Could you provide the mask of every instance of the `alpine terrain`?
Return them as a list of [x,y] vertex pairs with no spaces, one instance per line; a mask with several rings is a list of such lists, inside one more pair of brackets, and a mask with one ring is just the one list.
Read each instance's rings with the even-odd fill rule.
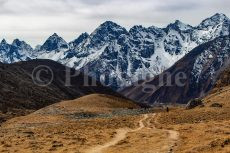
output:
[[131,86],[123,89],[121,93],[133,100],[140,102],[145,102],[150,104],[163,103],[181,103],[186,104],[189,100],[206,96],[209,91],[215,86],[217,79],[222,71],[223,71],[230,66],[230,60],[229,62],[230,54],[230,35],[219,37],[209,42],[203,44],[199,46],[194,49],[183,58],[167,70],[161,74],[151,79],[145,81],[141,81],[136,85]]
[[0,45],[0,60],[5,63],[9,63],[31,59],[51,59],[59,62],[67,66],[80,70],[87,68],[87,73],[108,85],[114,89],[118,89],[125,86],[130,85],[134,82],[147,77],[152,77],[158,75],[171,66],[194,48],[204,43],[212,40],[220,36],[228,35],[230,30],[230,20],[226,15],[217,13],[213,16],[202,21],[199,25],[194,27],[177,20],[164,28],[160,28],[153,26],[146,28],[142,26],[135,26],[128,30],[113,22],[107,21],[99,26],[95,31],[90,34],[84,33],[74,40],[68,43],[62,38],[55,33],[46,40],[44,44],[33,49],[23,41],[16,39],[12,44],[8,44],[4,39]]

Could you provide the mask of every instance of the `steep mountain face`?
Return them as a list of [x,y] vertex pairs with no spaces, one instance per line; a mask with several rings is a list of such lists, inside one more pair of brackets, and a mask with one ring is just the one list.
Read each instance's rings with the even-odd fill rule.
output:
[[6,60],[7,54],[10,50],[10,45],[5,41],[7,40],[3,39],[0,44],[0,61],[6,63]]
[[58,51],[62,49],[68,49],[68,44],[64,39],[60,37],[55,33],[53,35],[49,37],[46,41],[40,48],[40,50],[43,50],[48,52],[56,50]]
[[79,45],[77,45],[66,52],[66,56],[59,61],[77,69],[83,69],[87,67],[87,70],[91,76],[95,77],[108,85],[114,89],[117,89],[129,85],[138,80],[158,75],[171,66],[198,45],[209,41],[219,36],[229,35],[229,29],[230,21],[224,14],[216,14],[213,16],[205,20],[199,25],[196,28],[178,21],[178,20],[164,28],[151,27],[147,28],[140,26],[135,26],[128,31],[122,27],[112,22],[106,22],[99,27],[90,35],[86,35],[85,37],[81,37]]
[[36,50],[32,56],[32,58],[45,59],[49,59],[60,62],[60,59],[64,56],[65,50],[66,52],[69,48],[69,45],[63,38],[59,36],[55,33],[53,35],[48,38],[42,46],[38,46]]
[[89,34],[88,33],[85,33],[81,34],[78,38],[73,41],[69,43],[70,48],[73,49],[79,46],[80,46],[80,44],[84,42],[89,36]]
[[198,30],[198,34],[201,30],[204,34],[205,35],[201,36],[201,39],[211,39],[217,37],[219,35],[228,35],[229,33],[229,27],[230,21],[228,17],[227,17],[223,14],[217,14],[203,21],[202,22],[197,28]]
[[1,43],[0,44],[0,60],[5,63],[12,63],[20,61],[23,61],[31,59],[31,56],[33,52],[33,48],[25,42],[23,41],[18,40],[20,39],[15,39],[11,45],[9,44],[3,39]]
[[[230,19],[223,14],[215,14],[215,15],[203,21],[199,25],[195,27],[185,24],[178,20],[170,24],[165,28],[150,27],[146,28],[141,26],[134,26],[129,31],[115,23],[108,21],[102,24],[91,34],[84,33],[75,40],[69,43],[68,43],[56,34],[52,35],[44,44],[36,49],[33,54],[23,59],[21,56],[18,56],[18,60],[23,60],[33,58],[52,59],[68,66],[82,71],[87,68],[87,73],[108,85],[114,89],[118,89],[125,86],[129,85],[138,80],[158,75],[171,66],[194,48],[201,44],[215,39],[216,37],[228,35],[230,30]],[[3,62],[10,63],[17,60],[7,60],[11,57],[7,57],[1,50],[0,55]]]
[[[15,113],[20,110],[36,110],[54,103],[58,102],[62,100],[74,99],[86,95],[96,93],[119,96],[121,96],[110,89],[101,85],[100,83],[95,81],[90,77],[73,69],[71,69],[53,61],[49,60],[31,60],[31,61],[15,63],[16,64],[6,64],[0,63],[0,111],[9,112],[16,110]],[[36,84],[33,78],[36,67],[43,65],[39,74],[41,80],[46,81],[50,80],[53,76],[52,82],[47,86],[40,86]],[[52,73],[49,71],[45,71],[44,66],[48,66]],[[95,82],[95,85],[90,83]],[[86,81],[84,80],[88,80],[88,84]],[[66,86],[66,82],[68,83]],[[87,85],[83,84],[87,83]]]
[[11,48],[8,54],[7,53],[9,60],[10,58],[10,63],[13,63],[18,61],[22,61],[29,60],[31,55],[33,52],[33,48],[25,42],[23,41],[21,41],[17,39],[15,39],[12,44],[11,47]]
[[217,78],[219,77],[219,75],[225,68],[230,66],[230,35],[226,36],[222,36],[217,38],[212,41],[203,44],[199,46],[194,49],[183,58],[170,68],[163,73],[159,75],[152,79],[145,81],[141,81],[132,86],[131,86],[120,91],[125,96],[138,102],[146,103],[150,104],[163,103],[186,103],[191,99],[200,97],[204,96],[215,86]]

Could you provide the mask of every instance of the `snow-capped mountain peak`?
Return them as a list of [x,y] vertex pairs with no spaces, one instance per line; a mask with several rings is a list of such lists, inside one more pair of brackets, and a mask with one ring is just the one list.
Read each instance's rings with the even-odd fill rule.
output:
[[12,44],[12,46],[19,47],[26,50],[33,50],[31,46],[29,45],[24,41],[20,41],[19,39],[15,39]]
[[69,43],[70,49],[73,49],[77,47],[86,40],[89,36],[89,34],[85,32],[86,33],[82,33],[78,38],[73,41]]
[[135,39],[141,38],[145,38],[146,36],[149,32],[148,28],[146,28],[141,25],[136,25],[132,27],[129,31],[129,32],[134,38]]
[[61,37],[56,33],[55,33],[49,37],[42,46],[37,46],[33,55],[31,56],[34,58],[45,59],[49,59],[60,62],[60,60],[64,58],[66,51],[70,50],[69,49],[69,44]]
[[197,43],[202,44],[200,43],[206,42],[210,40],[212,40],[216,38],[216,37],[229,35],[230,29],[230,20],[227,16],[223,14],[218,13],[204,20],[196,27],[195,28],[193,33],[192,36],[195,41],[196,38]]
[[23,41],[18,40],[20,39],[16,39],[12,42],[11,46],[10,44],[6,44],[1,47],[1,48],[5,50],[5,51],[4,55],[5,54],[3,58],[4,63],[11,63],[21,61],[29,60],[33,52],[33,48],[25,42]]
[[184,31],[194,28],[192,26],[184,23],[179,20],[176,20],[175,22],[168,25],[167,28],[167,29],[171,29]]
[[132,27],[129,32],[134,31],[139,31],[145,29],[147,29],[141,25],[136,25]]
[[59,37],[57,33],[55,33],[50,37]]
[[214,15],[209,19],[215,20],[219,20],[219,22],[226,20],[230,20],[229,19],[225,14],[221,13],[217,13]]
[[69,48],[68,44],[63,38],[59,36],[55,33],[53,35],[49,37],[41,47],[40,49],[43,51],[47,51],[49,52],[54,50],[58,50],[67,49]]
[[0,44],[3,45],[4,45],[8,44],[6,40],[4,39],[3,39]]
[[21,42],[22,43],[19,39],[15,39],[14,41],[13,39],[12,45],[15,46],[20,46]]
[[101,24],[98,28],[98,29],[105,28],[118,29],[123,29],[121,26],[116,23],[112,21],[105,21],[105,22]]
[[0,59],[3,63],[4,60],[1,59],[1,55],[3,59],[4,57],[3,53],[4,54],[5,54],[9,52],[10,48],[10,44],[7,43],[5,39],[3,39],[0,44]]
[[103,23],[90,34],[85,33],[81,34],[78,38],[68,43],[56,33],[49,37],[42,46],[32,50],[28,47],[28,52],[26,53],[25,49],[20,49],[23,43],[17,40],[11,45],[0,45],[0,60],[7,63],[23,60],[30,58],[52,59],[68,66],[81,70],[87,66],[89,70],[89,74],[94,77],[104,80],[108,79],[113,80],[111,87],[117,89],[141,79],[145,79],[146,76],[152,77],[161,73],[171,66],[194,48],[206,42],[213,40],[218,37],[228,35],[230,30],[230,20],[223,14],[215,14],[215,15],[202,21],[200,25],[194,27],[177,20],[169,25],[165,28],[159,28],[154,26],[146,27],[139,25],[134,26],[128,31],[123,27],[111,21],[107,21]]
[[230,20],[225,14],[217,13],[215,15],[211,16],[212,17],[206,19],[202,21],[200,25],[199,24],[198,28],[207,28],[212,27],[223,24],[225,22],[230,22]]
[[78,38],[74,40],[75,43],[79,43],[83,41],[85,39],[89,37],[89,34],[85,32],[86,33],[82,33]]
[[11,45],[7,43],[5,39],[3,39],[0,44],[0,62],[7,63],[8,63],[7,53],[8,54],[9,53]]
[[96,37],[100,39],[105,40],[113,39],[117,37],[122,34],[126,34],[129,32],[123,27],[122,27],[119,25],[111,21],[107,21],[105,22],[98,27],[90,36],[91,38],[95,38]]

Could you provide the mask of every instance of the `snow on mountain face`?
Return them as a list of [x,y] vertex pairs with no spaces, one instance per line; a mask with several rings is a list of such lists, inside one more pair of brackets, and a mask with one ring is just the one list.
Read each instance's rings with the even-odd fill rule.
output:
[[7,54],[10,50],[10,45],[7,43],[5,39],[3,39],[0,44],[0,61],[6,63],[7,63],[6,59],[5,59]]
[[49,59],[60,62],[60,58],[61,59],[66,55],[64,55],[67,50],[69,49],[69,45],[63,38],[59,36],[55,33],[53,35],[48,38],[42,46],[38,46],[36,52],[31,56],[34,58],[45,59]]
[[69,66],[76,67],[77,69],[81,69],[87,66],[91,75],[108,83],[115,89],[131,84],[131,83],[141,79],[145,79],[147,76],[152,77],[159,74],[171,66],[195,47],[201,44],[223,35],[228,35],[229,31],[230,20],[223,14],[217,14],[203,21],[199,26],[195,27],[185,24],[179,21],[178,20],[164,28],[151,27],[147,28],[140,26],[135,26],[128,31],[127,31],[122,27],[109,21],[104,23],[89,36],[84,39],[79,45],[71,49],[65,58],[61,61]]
[[[107,49],[114,44],[119,41],[120,37],[120,36],[124,35],[125,36],[129,34],[126,30],[126,29],[110,21],[107,21],[98,27],[92,34],[84,36],[83,38],[82,34],[77,40],[81,40],[79,44],[80,45],[75,45],[75,47],[70,49],[67,53],[65,58],[62,60],[69,66],[77,68],[75,69],[80,69],[82,68],[89,63],[94,61],[95,59],[99,59],[103,52],[106,52]],[[115,46],[118,47],[120,46]]]
[[[115,89],[117,89],[147,77],[152,77],[159,74],[171,66],[194,48],[199,45],[220,36],[228,35],[230,30],[230,21],[224,14],[215,14],[215,15],[205,20],[199,25],[195,27],[185,24],[178,20],[170,24],[165,28],[158,28],[153,26],[148,28],[140,26],[135,26],[128,31],[124,28],[115,23],[108,21],[102,24],[91,34],[84,33],[76,39],[68,44],[64,39],[55,34],[48,38],[46,42],[41,46],[38,47],[32,54],[28,54],[28,58],[36,58],[51,59],[71,67],[75,67],[77,69],[83,69],[87,67],[89,71],[89,74],[108,83]],[[4,55],[4,51],[9,52],[0,45],[0,57],[2,62],[12,62],[17,60],[4,60],[10,58]],[[19,56],[13,54],[12,57],[17,56],[17,59],[24,60]]]
[[194,41],[195,39],[197,43],[201,43],[205,41],[211,40],[219,36],[228,35],[230,32],[230,21],[228,17],[226,15],[217,13],[213,16],[201,22],[201,24],[197,27],[195,32],[193,33],[192,38]]
[[11,45],[9,44],[3,39],[0,45],[0,58],[2,62],[7,63],[11,63],[21,61],[25,61],[30,59],[31,55],[33,52],[33,48],[25,42],[23,41],[18,40],[20,39],[15,39]]
[[[171,67],[162,73],[158,76],[151,79],[145,80],[140,83],[142,84],[136,84],[123,89],[119,92],[126,97],[131,99],[137,102],[144,103],[152,104],[163,103],[181,103],[185,104],[192,99],[199,98],[204,96],[215,87],[216,82],[221,74],[226,68],[230,66],[230,35],[226,36],[221,36],[213,40],[206,43],[200,45],[191,51],[180,60]],[[178,74],[184,73],[185,78],[180,81],[183,85],[177,82]],[[169,85],[167,80],[172,79]],[[166,79],[166,75],[169,78]],[[164,77],[165,79],[159,79]],[[167,75],[170,74],[171,76]],[[176,79],[175,81],[172,80]]]
[[206,48],[202,53],[197,56],[193,66],[193,68],[191,72],[193,77],[193,81],[197,83],[204,82],[208,80],[208,79],[212,80],[213,84],[214,84],[216,77],[216,72],[219,72],[221,68],[223,68],[228,65],[229,65],[230,49],[230,36],[225,36],[227,37],[221,37],[213,41],[211,46],[207,47]]
[[41,46],[40,50],[43,50],[49,52],[55,50],[68,49],[68,44],[64,39],[60,37],[55,33],[47,39],[45,43]]
[[177,31],[184,31],[193,29],[193,27],[187,24],[185,24],[178,20],[176,20],[175,23],[170,24],[166,27],[169,29],[173,29]]
[[83,41],[89,37],[89,34],[88,33],[84,33],[82,34],[78,37],[78,38],[73,41],[69,43],[70,48],[73,49],[77,47],[82,43],[85,42]]
[[[164,103],[181,103],[185,104],[192,99],[201,97],[205,96],[208,92],[212,90],[221,72],[223,72],[226,68],[230,66],[230,35],[226,36],[221,36],[213,40],[206,43],[200,45],[191,51],[184,57],[164,72],[158,76],[141,82],[141,84],[133,85],[123,89],[119,92],[126,97],[138,102],[151,104]],[[181,79],[181,83],[177,82],[178,74],[184,73],[185,79]],[[169,86],[168,79],[173,79],[172,80]],[[164,78],[166,79],[159,79]]]

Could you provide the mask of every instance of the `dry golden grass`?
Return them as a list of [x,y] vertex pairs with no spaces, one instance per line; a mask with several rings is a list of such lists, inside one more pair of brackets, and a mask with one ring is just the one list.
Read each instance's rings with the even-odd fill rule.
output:
[[178,138],[178,133],[175,131],[166,130],[162,129],[158,129],[155,127],[155,123],[151,123],[150,121],[155,119],[155,114],[148,114],[149,119],[148,117],[147,120],[144,122],[146,127],[141,130],[133,132],[128,133],[126,138],[115,145],[110,147],[103,152],[108,153],[168,153],[169,151],[173,151],[174,148]]
[[[193,110],[177,109],[168,113],[161,113],[157,119],[159,128],[165,128],[177,130],[180,134],[180,141],[177,148],[176,152],[189,153],[230,153],[230,97],[229,99],[230,91],[230,87],[226,87],[220,90],[216,89],[208,96],[204,99],[205,107],[192,109]],[[209,106],[214,103],[224,104],[222,108],[214,108]]]
[[[38,116],[27,116],[17,119],[22,121],[17,123],[9,122],[4,124],[0,131],[0,152],[21,152],[25,153],[56,152],[67,152],[88,153],[88,150],[96,146],[105,144],[115,137],[117,129],[135,129],[139,127],[138,123],[143,116],[139,115],[137,116],[128,116],[100,119],[102,118],[78,120],[73,121],[64,119],[59,116],[55,122],[55,117],[46,116],[46,123],[43,119],[40,123]],[[104,153],[154,153],[158,152],[161,153],[168,152],[173,144],[174,140],[169,139],[168,131],[154,128],[154,125],[150,125],[149,120],[144,121],[145,128],[134,132],[127,133],[124,139],[115,145],[103,150]]]
[[230,86],[225,87],[219,88],[214,89],[212,93],[205,98],[204,100],[206,104],[207,105],[209,106],[214,103],[218,103],[223,104],[225,108],[229,108],[230,110]]
[[[129,101],[115,97],[103,95],[90,95],[76,100],[63,102],[47,107],[27,116],[12,119],[3,124],[0,130],[0,152],[49,152],[65,152],[86,153],[89,149],[99,145],[105,144],[115,137],[117,129],[135,129],[139,127],[138,123],[143,116],[142,115],[126,116],[120,116],[105,118],[75,119],[69,115],[83,112],[92,113],[110,113],[117,109],[139,108],[140,107]],[[169,152],[171,148],[175,153],[230,153],[230,113],[228,97],[230,90],[226,89],[213,93],[204,99],[205,107],[188,110],[181,108],[170,109],[170,113],[162,112],[157,114],[157,118],[150,113],[148,119],[144,121],[145,128],[134,132],[128,132],[125,137],[121,141],[110,147],[105,149],[103,153],[144,153]],[[212,108],[210,105],[217,102],[223,104],[223,108]],[[179,140],[175,135],[175,131],[179,131]]]
[[49,113],[53,114],[58,113],[53,109],[55,108],[59,109],[59,113],[61,110],[62,112],[71,113],[87,112],[96,113],[107,113],[112,111],[116,109],[129,109],[140,108],[138,105],[129,100],[118,97],[108,95],[98,94],[92,94],[76,99],[77,100],[64,101],[50,106],[40,110],[41,111],[37,111],[37,113]]
[[[0,152],[24,152],[22,153],[31,152],[57,152],[82,152],[92,146],[103,144],[111,139],[115,133],[116,128],[123,128],[127,127],[130,128],[134,128],[137,126],[138,116],[118,117],[107,119],[92,119],[71,121],[53,117],[51,120],[54,122],[50,122],[49,117],[48,116],[46,122],[39,122],[40,118],[39,119],[37,115],[35,118],[31,118],[27,116],[28,117],[17,118],[24,121],[19,123],[15,124],[10,123],[10,126],[6,125],[3,126],[0,131]],[[30,120],[30,122],[27,121]]]
[[124,135],[124,139],[115,145],[103,150],[106,153],[129,153],[156,152],[156,151],[163,152],[167,152],[174,142],[174,140],[168,138],[168,131],[155,129],[154,125],[150,125],[151,114],[147,116],[148,120],[143,120],[144,128],[136,131],[132,130],[139,128],[141,119],[143,118],[143,115],[123,116],[115,116],[107,118],[76,119],[68,117],[69,115],[77,112],[109,113],[116,109],[139,108],[136,104],[126,100],[114,97],[102,95],[90,95],[76,100],[63,102],[47,107],[29,115],[12,119],[3,124],[0,130],[0,152],[45,152],[65,152],[88,153],[88,150],[97,146],[105,144],[115,137],[118,129],[128,130],[127,135]]
[[109,113],[114,110],[119,109],[124,109],[139,108],[139,106],[130,101],[122,98],[98,94],[94,94],[70,101],[66,101],[52,105],[26,116],[14,118],[3,124],[0,130],[0,152],[49,152],[83,152],[85,149],[95,145],[102,144],[111,139],[115,133],[116,129],[121,128],[135,128],[138,124],[139,116],[116,117],[110,118],[74,119],[74,117],[70,118],[68,115],[81,112],[102,113]]
[[63,106],[68,108],[69,109],[77,108],[81,109],[85,109],[85,111],[89,111],[86,109],[90,109],[90,111],[93,107],[95,110],[96,111],[100,111],[100,112],[104,109],[110,109],[123,108],[127,108],[131,109],[136,108],[141,108],[136,104],[135,104],[131,101],[121,98],[107,95],[97,94],[93,94],[91,95],[85,96],[76,100],[72,101],[68,101],[61,103],[59,103],[59,106]]

